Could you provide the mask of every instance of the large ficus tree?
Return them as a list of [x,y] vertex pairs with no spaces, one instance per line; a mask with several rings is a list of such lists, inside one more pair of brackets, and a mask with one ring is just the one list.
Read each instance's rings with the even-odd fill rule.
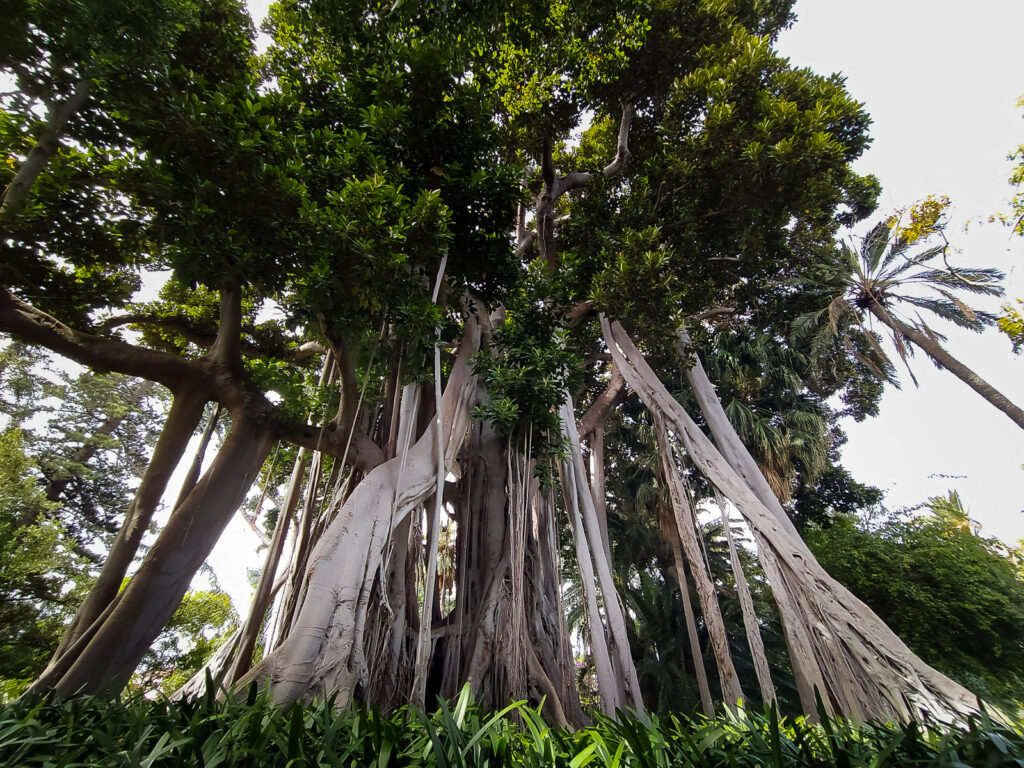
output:
[[[699,547],[695,501],[728,497],[749,526],[784,629],[801,707],[814,714],[816,688],[826,708],[856,716],[956,715],[972,708],[972,696],[919,661],[879,619],[817,566],[781,503],[798,475],[812,485],[828,450],[829,396],[852,399],[864,373],[840,354],[825,374],[781,353],[761,362],[793,369],[752,389],[731,381],[789,446],[820,441],[789,452],[747,449],[695,354],[721,322],[785,347],[792,318],[813,308],[793,281],[831,249],[838,228],[870,213],[878,185],[849,168],[866,144],[867,116],[838,80],[793,67],[773,51],[772,39],[790,20],[790,2],[670,1],[656,6],[565,2],[519,4],[282,2],[270,11],[270,51],[254,58],[248,19],[231,0],[155,1],[147,11],[167,21],[134,38],[133,7],[75,4],[88,45],[73,45],[41,22],[50,5],[25,2],[13,20],[32,42],[0,61],[22,88],[3,103],[7,190],[0,215],[7,285],[0,299],[0,329],[89,366],[159,382],[173,395],[149,465],[99,577],[33,692],[116,691],[123,686],[258,476],[277,507],[263,571],[248,618],[207,669],[223,685],[268,684],[279,703],[329,694],[390,706],[410,699],[422,706],[469,683],[484,704],[498,707],[511,696],[543,700],[549,716],[562,723],[583,721],[563,598],[563,577],[576,575],[601,709],[646,708],[630,642],[638,638],[618,592],[608,513],[619,508],[605,455],[625,455],[606,426],[634,395],[621,429],[653,429],[663,525],[683,592],[690,578],[713,653],[715,694],[730,705],[743,695],[711,568]],[[168,481],[211,400],[230,426],[206,473],[189,475],[166,524],[125,590],[117,591]],[[750,652],[764,656],[740,556],[732,560]],[[138,49],[106,66],[108,12]],[[158,302],[132,302],[139,278],[170,269]],[[755,657],[762,699],[776,696],[766,664]],[[42,125],[30,98],[56,106]],[[294,459],[288,479],[275,461]],[[774,460],[774,484],[762,473]]]

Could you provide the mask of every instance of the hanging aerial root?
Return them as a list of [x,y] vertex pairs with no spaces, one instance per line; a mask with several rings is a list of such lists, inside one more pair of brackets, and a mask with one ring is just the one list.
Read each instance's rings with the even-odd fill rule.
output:
[[701,551],[697,537],[697,522],[695,513],[672,456],[664,421],[659,413],[655,411],[654,418],[665,481],[668,487],[680,543],[693,575],[716,663],[723,699],[727,705],[733,706],[744,697],[735,668],[722,615],[708,565]]
[[[306,589],[287,639],[239,683],[244,686],[250,678],[268,682],[276,702],[284,703],[310,696],[338,693],[336,703],[342,707],[351,697],[360,672],[355,663],[361,655],[362,642],[359,621],[394,526],[436,490],[435,424],[430,425],[405,455],[390,460],[374,468],[350,494],[311,553],[305,577]],[[452,467],[469,427],[471,406],[477,389],[470,359],[479,347],[481,331],[475,316],[466,319],[463,338],[440,404],[444,466]]]
[[620,325],[601,318],[606,343],[629,385],[652,411],[656,411],[665,419],[697,467],[733,502],[761,544],[771,550],[790,594],[776,597],[796,607],[789,619],[799,619],[807,628],[813,657],[824,674],[825,691],[841,713],[867,718],[906,718],[926,714],[948,722],[977,712],[977,699],[971,693],[923,662],[861,601],[826,573],[800,538],[792,536],[747,485],[664,387]]
[[[564,464],[563,482],[576,490],[570,494],[578,517],[573,528],[580,560],[581,574],[589,550],[603,601],[604,615],[608,625],[609,649],[613,667],[618,673],[618,685],[622,693],[622,703],[643,718],[644,708],[637,675],[631,654],[625,624],[625,612],[612,578],[610,556],[603,547],[599,521],[587,477],[571,397],[566,393],[559,415],[570,454]],[[599,630],[597,613],[590,616],[592,628]],[[598,667],[599,681],[601,671]]]

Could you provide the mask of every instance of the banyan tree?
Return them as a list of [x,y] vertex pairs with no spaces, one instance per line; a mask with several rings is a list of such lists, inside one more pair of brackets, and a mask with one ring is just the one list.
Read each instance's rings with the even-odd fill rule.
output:
[[[923,663],[863,604],[819,567],[791,519],[796,487],[813,488],[834,435],[833,395],[868,413],[880,389],[852,338],[812,357],[787,335],[792,319],[815,309],[801,278],[843,258],[837,233],[872,212],[878,183],[850,169],[867,142],[867,113],[844,89],[843,79],[796,68],[772,49],[775,37],[791,20],[789,0],[668,0],[664,2],[386,3],[298,0],[277,3],[269,16],[270,49],[256,57],[246,12],[233,0],[94,1],[47,14],[48,2],[25,4],[6,21],[2,67],[18,87],[4,98],[4,143],[0,331],[94,369],[124,373],[166,387],[172,397],[150,462],[95,584],[31,693],[120,691],[237,510],[250,497],[274,514],[260,580],[243,626],[183,694],[212,679],[228,691],[258,683],[282,703],[336,695],[335,702],[428,705],[468,684],[483,705],[497,707],[513,697],[541,701],[553,722],[583,723],[575,657],[589,658],[601,711],[646,710],[631,644],[631,623],[609,510],[622,506],[623,434],[651,429],[652,476],[664,492],[660,528],[686,602],[687,637],[705,708],[749,697],[772,700],[781,674],[792,675],[802,709],[865,717],[961,716],[977,706],[972,694]],[[700,529],[701,505],[741,517],[751,543],[728,544],[758,691],[744,691]],[[702,362],[729,335],[754,335],[773,351],[772,370],[711,382]],[[769,585],[792,669],[769,669],[749,583],[753,577]],[[173,498],[169,518],[124,589],[119,589],[162,498]],[[200,433],[204,452],[180,489],[168,489],[170,475]],[[566,580],[572,572],[586,623],[569,630]],[[698,616],[714,662],[709,674],[695,640]],[[227,429],[217,446],[210,418]]]

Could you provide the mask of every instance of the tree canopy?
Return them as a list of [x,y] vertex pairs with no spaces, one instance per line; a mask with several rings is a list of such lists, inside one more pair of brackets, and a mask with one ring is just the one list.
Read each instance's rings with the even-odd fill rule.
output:
[[[872,612],[822,569],[795,527],[872,498],[835,463],[840,414],[870,415],[881,392],[871,330],[810,340],[791,334],[794,319],[822,310],[813,280],[851,265],[839,231],[872,213],[880,185],[851,168],[868,143],[869,117],[839,78],[795,67],[772,47],[791,17],[789,0],[670,0],[655,5],[551,2],[520,5],[289,0],[273,6],[266,26],[273,44],[257,56],[251,22],[236,0],[165,0],[113,3],[22,2],[4,23],[2,68],[18,87],[2,97],[0,330],[86,366],[161,385],[172,393],[159,436],[96,578],[30,694],[117,691],[126,685],[230,519],[258,482],[277,510],[250,615],[210,662],[210,677],[229,686],[266,682],[279,703],[331,692],[385,706],[453,694],[470,680],[484,706],[500,707],[509,696],[540,700],[558,723],[583,723],[562,586],[575,578],[601,710],[644,709],[653,684],[639,617],[694,590],[700,617],[686,620],[694,669],[708,707],[706,663],[718,670],[716,695],[730,705],[756,684],[765,702],[777,698],[765,655],[770,653],[806,713],[816,712],[815,687],[828,711],[860,716],[960,715],[975,706],[968,692],[921,661]],[[758,566],[729,541],[727,565],[702,548],[697,507],[728,499],[749,528]],[[187,445],[201,432],[200,447],[162,530],[123,591],[121,585]],[[932,270],[934,281],[947,285],[965,274]],[[203,456],[220,422],[227,426],[205,463]],[[731,616],[719,594],[736,593]]]

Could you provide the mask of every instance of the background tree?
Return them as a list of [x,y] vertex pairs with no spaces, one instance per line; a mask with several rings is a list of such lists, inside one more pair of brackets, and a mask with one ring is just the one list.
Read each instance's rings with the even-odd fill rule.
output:
[[74,543],[50,515],[54,503],[46,501],[37,469],[24,452],[25,440],[18,429],[7,429],[0,436],[0,696],[6,702],[21,692],[42,669],[57,643],[64,625],[89,583],[87,562],[75,554]]
[[1012,710],[1021,706],[1024,684],[1019,672],[1024,655],[1024,587],[1021,552],[979,535],[955,491],[946,496],[927,500],[925,514],[892,513],[876,510],[874,514],[837,516],[829,528],[809,528],[806,539],[824,567],[870,605],[922,658],[990,699]]
[[[929,198],[911,209],[906,223],[895,217],[874,226],[857,251],[844,244],[845,265],[837,270],[832,267],[820,267],[810,273],[808,282],[822,298],[831,297],[831,302],[816,312],[803,315],[793,323],[793,332],[798,337],[817,334],[819,349],[829,334],[839,335],[852,325],[858,327],[869,341],[874,338],[865,325],[866,315],[870,315],[888,329],[899,356],[905,362],[915,348],[921,349],[939,366],[951,372],[1024,429],[1024,411],[947,352],[941,343],[944,337],[928,325],[918,314],[915,319],[900,313],[902,305],[925,310],[958,326],[978,331],[996,323],[996,317],[984,311],[972,309],[957,296],[958,292],[995,296],[1002,295],[1002,273],[996,269],[952,267],[948,263],[943,214],[949,200]],[[861,354],[864,363],[871,362],[879,376],[892,375],[884,352],[875,340],[872,345],[874,360]],[[916,244],[934,237],[941,238],[941,242],[911,255],[909,251]],[[940,257],[944,266],[937,267],[932,263]]]
[[208,591],[194,590],[188,592],[164,629],[144,656],[128,686],[128,690],[146,693],[160,692],[168,697],[187,682],[210,658],[238,627],[238,617],[228,596],[215,587]]
[[12,344],[0,351],[0,412],[8,418],[7,427],[20,429],[26,442],[26,449],[44,477],[43,494],[51,504],[48,513],[75,542],[77,554],[97,564],[114,536],[148,460],[153,441],[151,426],[160,411],[160,396],[152,382],[143,382],[115,374],[72,373],[52,358],[24,345]]

